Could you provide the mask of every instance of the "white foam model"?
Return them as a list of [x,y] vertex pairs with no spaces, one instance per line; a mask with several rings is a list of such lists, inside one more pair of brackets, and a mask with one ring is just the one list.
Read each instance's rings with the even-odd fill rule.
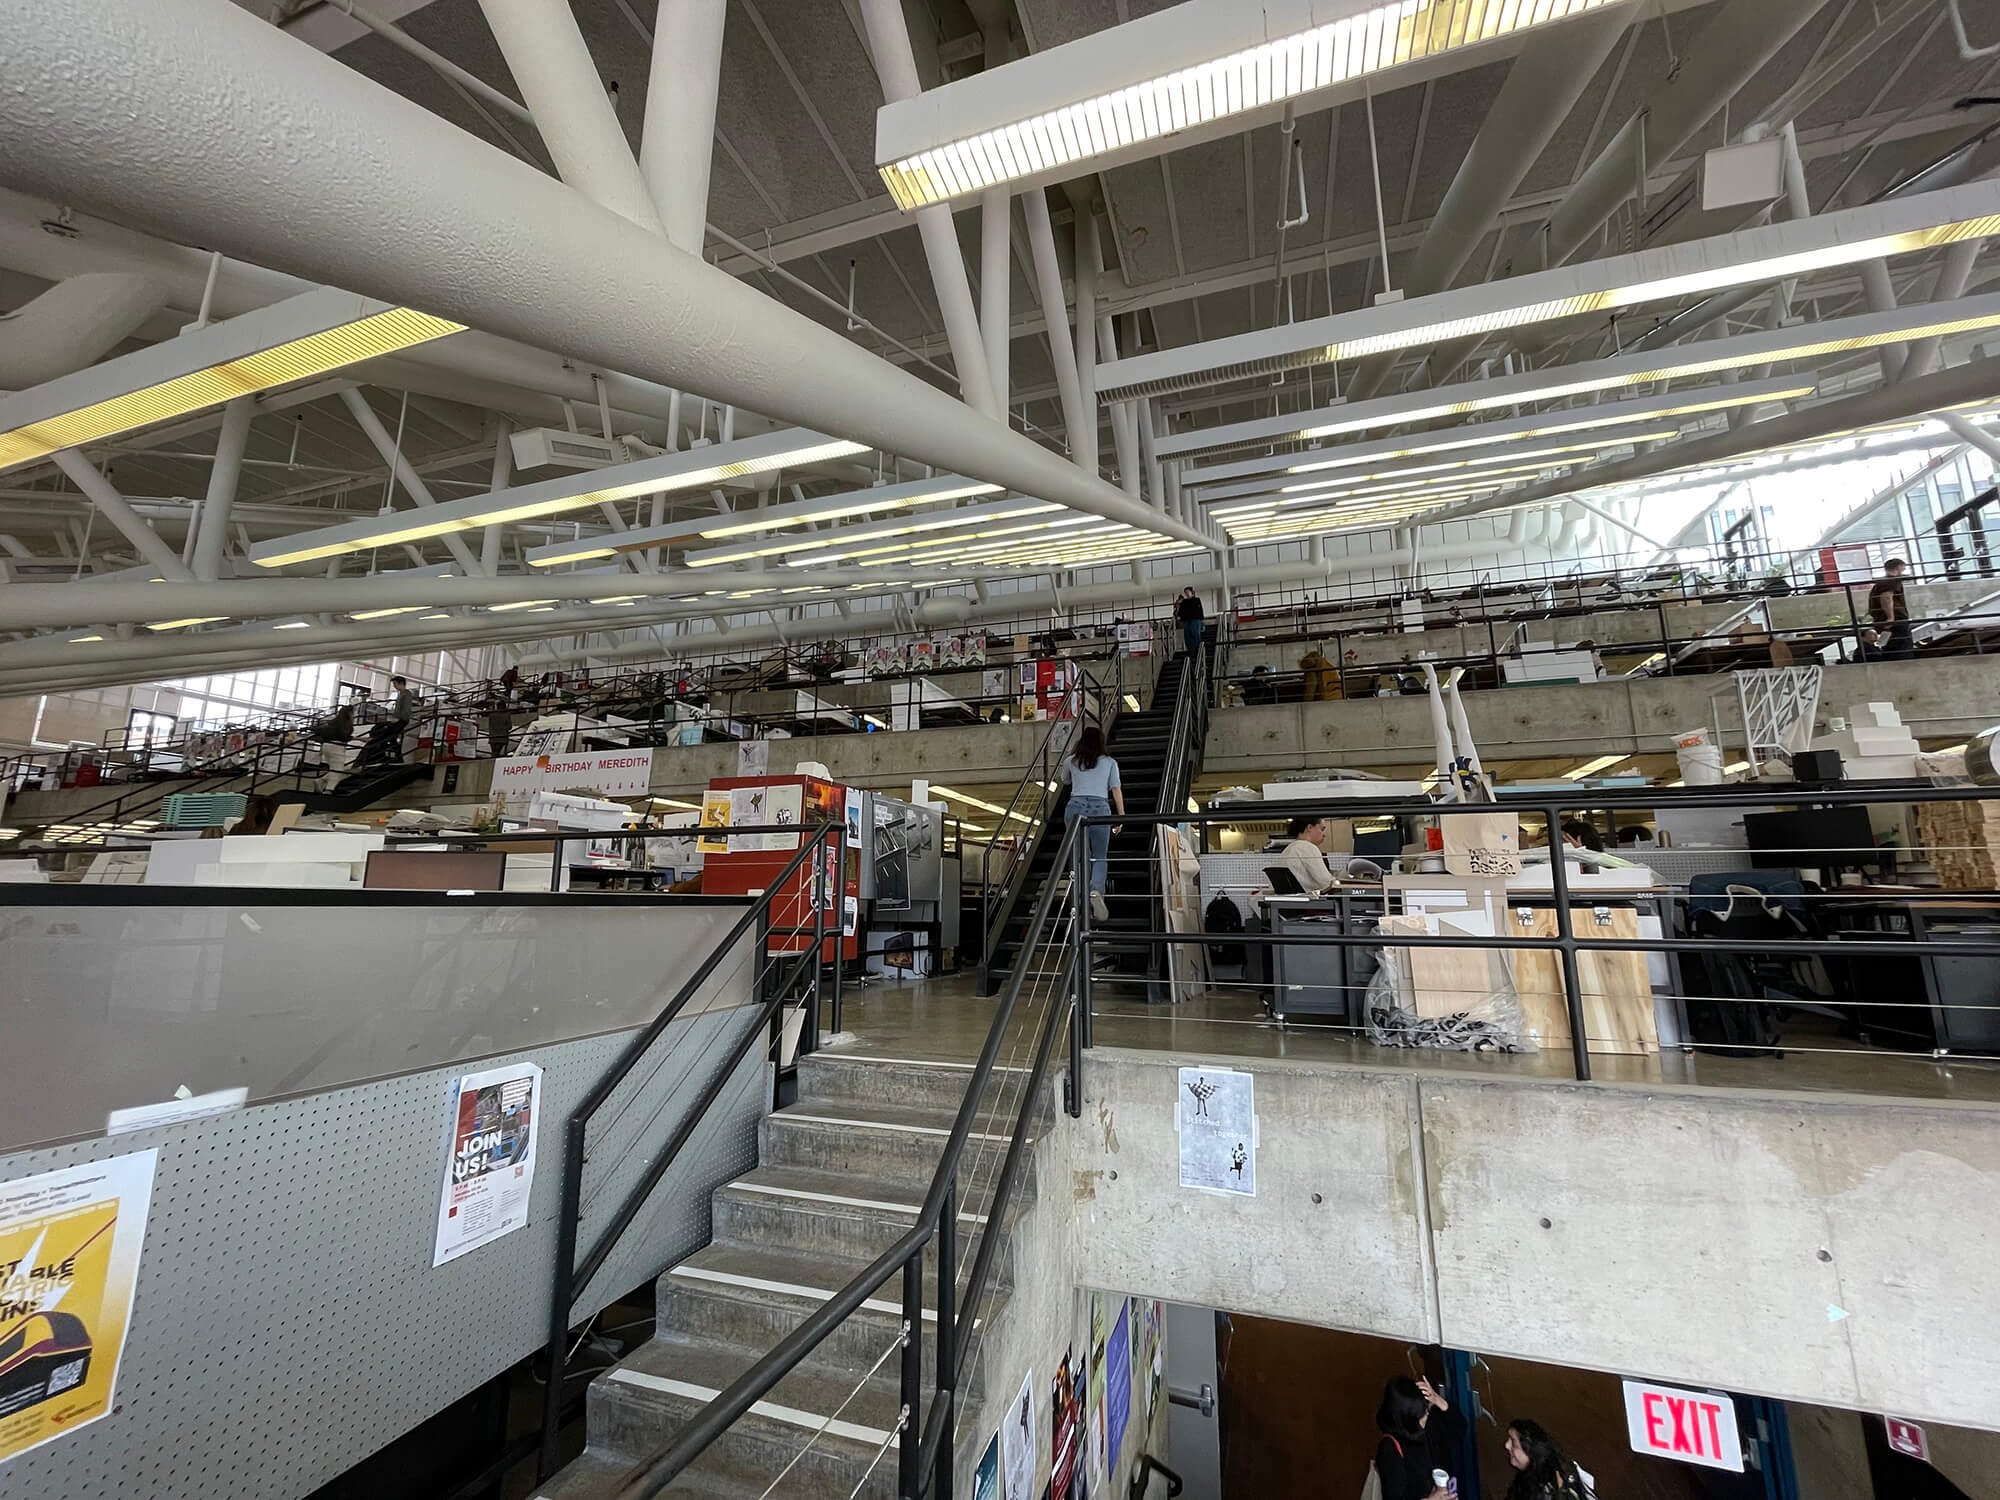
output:
[[1850,780],[1909,778],[1916,774],[1916,758],[1921,751],[1917,741],[1902,723],[1897,709],[1891,703],[1869,702],[1850,705],[1845,728],[1815,739],[1812,748],[1836,750],[1842,757],[1844,778]]

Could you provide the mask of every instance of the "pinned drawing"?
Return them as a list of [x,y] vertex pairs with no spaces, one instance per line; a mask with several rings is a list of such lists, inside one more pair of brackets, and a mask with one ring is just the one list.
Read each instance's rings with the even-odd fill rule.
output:
[[1254,1107],[1254,1075],[1243,1071],[1189,1067],[1179,1069],[1177,1125],[1179,1134],[1180,1182],[1186,1188],[1244,1196],[1256,1195],[1256,1141]]

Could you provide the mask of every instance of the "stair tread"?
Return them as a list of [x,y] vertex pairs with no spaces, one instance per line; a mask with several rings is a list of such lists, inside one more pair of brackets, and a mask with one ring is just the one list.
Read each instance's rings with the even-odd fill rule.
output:
[[[803,1124],[848,1124],[863,1128],[937,1136],[940,1148],[956,1122],[957,1110],[905,1104],[888,1104],[844,1098],[803,1098],[767,1117],[774,1121],[791,1121]],[[1010,1136],[1014,1117],[988,1108],[975,1114],[969,1143],[997,1134]],[[998,1089],[1011,1097],[1018,1092],[1012,1076],[996,1081]],[[995,1083],[989,1082],[988,1094],[995,1093]]]
[[[716,1190],[718,1197],[787,1200],[832,1211],[889,1212],[909,1217],[912,1223],[926,1193],[923,1185],[891,1181],[857,1180],[853,1174],[789,1166],[760,1166]],[[990,1189],[973,1189],[962,1196],[961,1218],[975,1224],[982,1215]]]
[[[744,1419],[746,1423],[795,1431],[802,1443],[823,1420],[840,1411],[834,1426],[820,1436],[816,1446],[869,1455],[894,1423],[899,1404],[899,1360],[892,1354],[870,1378],[862,1379],[858,1372],[830,1371],[807,1364],[791,1370]],[[704,1404],[729,1386],[769,1351],[666,1332],[635,1349],[625,1360],[597,1380],[600,1386],[617,1389],[619,1395],[643,1405],[649,1395],[676,1406]],[[884,1350],[895,1335],[885,1334]]]
[[[569,1462],[552,1480],[534,1489],[535,1500],[597,1500],[615,1494],[634,1465],[632,1460],[608,1455],[599,1450],[587,1450]],[[732,1477],[692,1469],[675,1478],[660,1494],[664,1496],[708,1500],[760,1500],[764,1488]]]

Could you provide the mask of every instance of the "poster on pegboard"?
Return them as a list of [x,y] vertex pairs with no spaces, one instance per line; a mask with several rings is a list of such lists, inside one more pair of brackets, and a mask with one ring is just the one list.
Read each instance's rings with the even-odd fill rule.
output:
[[136,1280],[146,1230],[157,1152],[150,1149],[0,1183],[0,1362],[0,1462],[71,1433],[113,1411],[116,1379],[128,1330]]
[[542,1069],[534,1063],[517,1063],[462,1076],[450,1088],[445,1139],[445,1167],[434,1240],[433,1267],[442,1265],[526,1225],[536,1161],[535,1134]]

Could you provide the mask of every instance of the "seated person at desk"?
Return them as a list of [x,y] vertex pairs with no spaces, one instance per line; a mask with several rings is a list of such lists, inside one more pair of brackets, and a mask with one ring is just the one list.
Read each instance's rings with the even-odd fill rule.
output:
[[1303,892],[1317,894],[1332,885],[1336,878],[1326,861],[1323,850],[1329,832],[1326,818],[1296,817],[1288,825],[1288,840],[1281,852],[1281,863],[1292,872]]

